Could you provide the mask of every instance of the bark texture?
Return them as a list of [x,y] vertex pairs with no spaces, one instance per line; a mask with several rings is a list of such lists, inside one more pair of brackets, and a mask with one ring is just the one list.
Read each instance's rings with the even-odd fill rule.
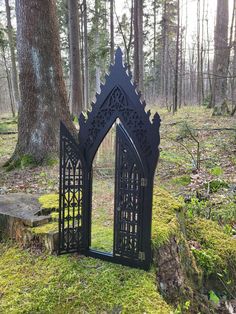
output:
[[19,66],[20,73],[19,74],[21,98],[21,103],[19,109],[18,134],[18,141],[15,153],[12,159],[17,159],[25,155],[29,155],[33,157],[35,161],[41,162],[53,153],[58,152],[59,142],[59,123],[61,119],[73,133],[74,129],[72,121],[71,123],[67,102],[66,91],[63,77],[60,54],[59,39],[59,27],[56,15],[56,4],[55,0],[30,0],[16,0],[17,34],[17,42]]

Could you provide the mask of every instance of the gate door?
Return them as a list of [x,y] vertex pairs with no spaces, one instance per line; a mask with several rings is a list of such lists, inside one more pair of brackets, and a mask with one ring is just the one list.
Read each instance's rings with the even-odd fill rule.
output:
[[142,232],[143,210],[144,202],[144,173],[142,164],[138,154],[133,143],[122,125],[123,124],[117,124],[117,129],[116,136],[117,140],[116,145],[116,167],[115,206],[114,241],[114,256],[119,257],[128,261],[132,259],[132,263],[140,264],[144,262],[145,256],[142,240],[143,237]]
[[84,176],[85,168],[83,160],[78,149],[78,146],[74,139],[64,125],[61,124],[60,160],[60,187],[59,208],[60,206],[59,215],[59,246],[58,253],[61,254],[82,251],[84,248],[85,234],[84,225],[84,191],[85,183]]
[[[80,252],[86,255],[108,260],[113,262],[147,269],[151,262],[151,232],[153,179],[159,155],[159,149],[160,137],[159,133],[160,123],[160,116],[156,113],[151,120],[151,112],[145,110],[145,103],[132,81],[132,77],[128,66],[123,64],[122,51],[118,48],[115,55],[115,63],[110,66],[110,73],[106,77],[106,82],[101,87],[101,93],[96,95],[96,101],[91,105],[91,109],[85,116],[82,112],[79,118],[79,131],[74,138],[63,124],[61,128],[60,175],[59,240],[58,253]],[[101,143],[115,121],[119,121],[117,126],[116,147],[115,194],[114,219],[114,229],[113,254],[103,253],[90,249],[91,229],[92,193],[92,168],[94,157]]]

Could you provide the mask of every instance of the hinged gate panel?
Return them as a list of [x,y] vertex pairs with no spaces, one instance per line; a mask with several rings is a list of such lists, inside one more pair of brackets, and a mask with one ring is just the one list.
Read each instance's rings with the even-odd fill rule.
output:
[[142,239],[144,230],[142,230],[144,198],[144,188],[142,185],[142,180],[144,173],[139,157],[125,130],[121,124],[117,124],[116,143],[116,169],[115,206],[114,241],[114,256],[118,256],[127,259],[143,262],[143,255],[140,260],[140,253],[143,249]]
[[84,213],[83,209],[84,205],[83,198],[84,191],[85,171],[77,145],[72,137],[65,127],[61,124],[60,163],[60,195],[59,204],[60,202],[59,211],[59,253],[66,253],[79,251],[84,248],[83,240],[84,236],[83,231],[84,218],[83,217]]

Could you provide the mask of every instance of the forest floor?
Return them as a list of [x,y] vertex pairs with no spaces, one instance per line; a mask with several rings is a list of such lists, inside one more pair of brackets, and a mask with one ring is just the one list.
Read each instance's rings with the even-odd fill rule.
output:
[[[212,110],[201,107],[185,107],[179,110],[177,114],[173,115],[164,109],[159,110],[162,121],[161,126],[161,134],[160,157],[156,173],[155,184],[164,188],[175,196],[179,196],[190,200],[197,195],[198,199],[216,206],[222,204],[223,202],[232,204],[232,198],[236,189],[236,119],[231,117],[212,117]],[[17,134],[11,134],[17,131],[17,127],[16,120],[8,117],[2,117],[0,120],[0,194],[16,192],[36,193],[40,194],[51,193],[57,193],[58,189],[58,164],[36,167],[31,162],[30,158],[26,157],[22,159],[20,167],[11,171],[7,172],[2,166],[10,157],[14,150],[17,138]],[[112,182],[109,182],[109,177],[100,177],[105,187],[103,191],[107,190],[104,201],[108,200],[107,204],[111,204]],[[99,179],[94,185],[94,189],[95,193],[101,193]],[[108,217],[113,211],[109,210]],[[209,215],[209,212],[203,214]]]
[[[126,270],[118,265],[102,262],[98,263],[92,259],[83,258],[81,264],[76,263],[78,257],[47,257],[43,255],[38,257],[17,248],[13,243],[0,243],[0,267],[4,280],[9,280],[5,275],[12,272],[10,279],[12,287],[4,296],[0,286],[0,308],[2,296],[4,301],[4,309],[8,313],[25,313],[106,313],[104,309],[111,309],[110,313],[120,313],[121,309],[113,305],[125,298],[126,307],[121,313],[170,313],[171,309],[155,290],[155,274],[153,270],[147,273],[140,270]],[[155,185],[163,188],[181,200],[185,202],[189,217],[199,217],[213,220],[223,227],[226,233],[235,236],[236,232],[236,119],[229,117],[212,117],[212,111],[203,107],[183,107],[177,114],[173,115],[164,109],[159,110],[162,121],[161,132],[160,158],[156,172]],[[6,116],[0,119],[0,195],[15,192],[45,194],[58,192],[58,163],[36,167],[28,156],[23,158],[19,167],[8,172],[3,166],[13,152],[17,139],[17,125],[16,120]],[[112,201],[114,184],[109,177],[97,176],[94,185],[94,218],[105,230],[105,234],[109,234],[107,243],[93,243],[108,252],[112,244],[113,205]],[[24,280],[24,273],[28,272],[30,267],[30,284]],[[41,288],[43,292],[35,304],[32,303]],[[86,288],[86,295],[78,289],[81,285]],[[55,304],[58,299],[65,303],[62,307]],[[91,299],[97,288],[99,292],[96,299]],[[14,299],[14,289],[19,290]],[[101,233],[100,229],[96,228],[95,233]],[[24,293],[25,297],[23,304],[21,298]],[[105,303],[106,295],[111,297]],[[121,284],[125,290],[118,288]],[[111,292],[111,286],[116,287]],[[127,294],[122,293],[127,289]],[[180,313],[177,309],[174,313]]]

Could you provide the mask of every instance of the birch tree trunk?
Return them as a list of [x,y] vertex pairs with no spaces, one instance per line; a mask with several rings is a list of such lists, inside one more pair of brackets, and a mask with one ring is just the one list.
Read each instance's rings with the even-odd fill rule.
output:
[[52,155],[58,152],[59,144],[59,123],[61,119],[73,133],[74,127],[70,119],[69,111],[67,105],[66,91],[64,82],[60,55],[59,38],[59,27],[56,12],[56,4],[55,0],[30,0],[16,0],[17,36],[17,46],[19,65],[19,75],[21,98],[21,103],[19,109],[18,134],[18,140],[15,152],[10,161],[13,163],[25,155],[30,155],[37,162],[42,162]]

